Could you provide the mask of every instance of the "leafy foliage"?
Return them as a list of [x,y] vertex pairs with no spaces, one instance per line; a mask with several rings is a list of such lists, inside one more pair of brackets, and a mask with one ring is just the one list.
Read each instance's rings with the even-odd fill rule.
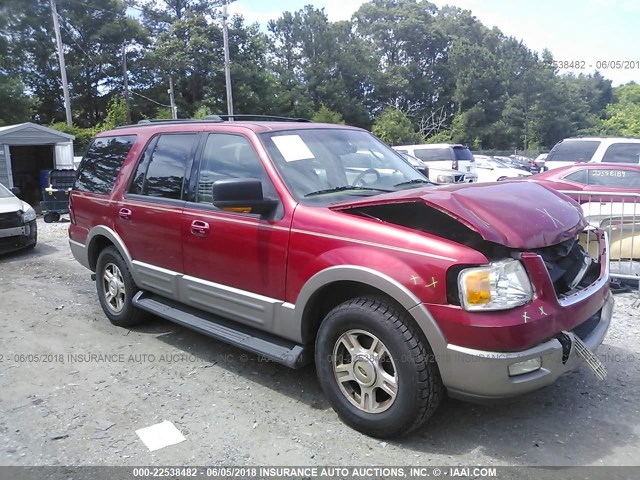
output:
[[374,122],[372,132],[383,141],[391,145],[409,144],[422,142],[422,138],[415,131],[411,120],[400,110],[394,107],[387,107],[383,113]]
[[337,112],[330,110],[326,105],[322,105],[320,109],[312,115],[311,120],[314,122],[325,123],[342,124],[346,124],[341,114]]
[[[240,15],[228,19],[233,99],[236,113],[285,115],[370,128],[388,143],[454,141],[485,149],[545,149],[567,136],[589,133],[640,135],[637,84],[612,89],[611,82],[598,73],[560,76],[554,68],[550,51],[533,52],[521,42],[483,24],[469,11],[452,6],[440,7],[426,0],[372,0],[362,5],[349,21],[330,22],[324,10],[309,5],[268,22],[266,32],[257,24],[247,24]],[[173,79],[179,116],[200,118],[212,113],[227,113],[220,0],[166,0],[159,2],[136,0],[58,0],[58,8],[71,94],[74,128],[110,128],[124,123],[122,49],[126,51],[131,113],[134,122],[142,118],[171,118],[168,93],[169,79]],[[64,120],[62,95],[48,0],[5,0],[0,11],[0,122],[11,123],[32,120],[47,124]]]

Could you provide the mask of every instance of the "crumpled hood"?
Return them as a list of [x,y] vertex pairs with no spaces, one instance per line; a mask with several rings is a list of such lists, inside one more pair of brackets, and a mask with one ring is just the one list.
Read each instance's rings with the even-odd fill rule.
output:
[[24,208],[25,203],[16,197],[5,197],[0,199],[0,213],[7,213],[16,212],[20,210],[25,210],[29,208]]
[[335,205],[330,208],[338,211],[385,204],[423,201],[428,205],[452,217],[469,228],[476,231],[483,239],[515,249],[535,249],[557,244],[574,237],[588,225],[577,204],[562,194],[532,181],[507,182],[498,183],[454,185],[441,187],[414,189],[371,197],[358,201]]

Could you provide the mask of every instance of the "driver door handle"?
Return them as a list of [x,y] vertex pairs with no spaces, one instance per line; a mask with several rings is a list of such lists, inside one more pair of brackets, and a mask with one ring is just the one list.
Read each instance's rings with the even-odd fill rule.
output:
[[205,236],[209,234],[210,228],[209,224],[206,222],[198,220],[194,220],[191,224],[191,232],[192,234],[200,236]]
[[120,208],[119,212],[118,213],[119,217],[126,220],[130,220],[132,215],[132,211],[130,209],[126,208]]

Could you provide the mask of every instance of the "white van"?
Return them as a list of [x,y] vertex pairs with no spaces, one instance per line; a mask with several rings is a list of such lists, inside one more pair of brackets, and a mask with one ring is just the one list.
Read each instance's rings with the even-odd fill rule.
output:
[[614,137],[577,137],[565,139],[557,143],[549,153],[545,161],[546,169],[553,169],[578,163],[609,163],[640,164],[640,138]]
[[411,155],[426,163],[430,167],[457,170],[465,175],[465,182],[473,182],[477,181],[477,176],[475,162],[473,155],[467,146],[459,144],[422,144],[420,145],[404,145],[392,147],[397,151]]

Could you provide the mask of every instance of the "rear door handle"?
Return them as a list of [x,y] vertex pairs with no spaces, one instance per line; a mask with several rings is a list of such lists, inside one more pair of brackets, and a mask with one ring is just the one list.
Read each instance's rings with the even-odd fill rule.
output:
[[208,235],[210,228],[209,224],[206,222],[198,220],[194,220],[191,224],[191,233],[197,235],[204,236]]
[[127,220],[130,220],[132,216],[132,212],[130,209],[126,208],[121,208],[118,213],[120,218]]

